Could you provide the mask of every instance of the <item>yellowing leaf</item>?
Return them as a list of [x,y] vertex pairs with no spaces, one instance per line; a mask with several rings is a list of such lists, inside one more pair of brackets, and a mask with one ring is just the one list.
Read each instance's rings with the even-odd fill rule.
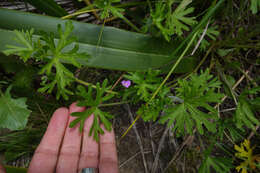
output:
[[235,153],[235,156],[245,161],[243,162],[241,162],[239,166],[236,167],[236,169],[239,173],[241,169],[242,171],[242,173],[247,173],[247,169],[251,168],[252,169],[254,170],[256,167],[256,162],[258,162],[260,161],[260,157],[256,155],[253,155],[253,148],[250,147],[250,141],[245,139],[243,143],[240,144],[240,146],[236,145],[234,147],[236,151],[238,151],[239,152]]

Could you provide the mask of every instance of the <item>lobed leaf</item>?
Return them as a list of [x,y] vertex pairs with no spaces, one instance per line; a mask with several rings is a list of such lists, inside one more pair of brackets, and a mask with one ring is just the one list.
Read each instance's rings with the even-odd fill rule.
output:
[[15,99],[11,97],[10,90],[11,90],[11,86],[9,86],[3,95],[0,90],[1,97],[0,98],[0,128],[7,128],[11,130],[21,130],[25,128],[28,120],[28,118],[31,112],[27,107],[26,102],[26,98],[19,98]]

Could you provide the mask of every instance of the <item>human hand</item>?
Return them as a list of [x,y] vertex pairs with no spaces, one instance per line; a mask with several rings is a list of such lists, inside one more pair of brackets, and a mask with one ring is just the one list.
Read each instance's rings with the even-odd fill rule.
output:
[[[104,129],[105,134],[100,136],[100,140],[98,144],[93,138],[94,137],[89,137],[89,131],[93,121],[93,115],[88,118],[85,123],[83,133],[79,132],[78,126],[74,128],[70,128],[68,127],[71,121],[72,121],[76,118],[69,115],[73,112],[79,112],[84,111],[84,107],[77,107],[75,102],[68,109],[64,107],[56,110],[53,115],[51,119],[47,129],[40,143],[35,152],[29,167],[28,173],[76,173],[80,172],[84,168],[99,168],[99,173],[119,173],[118,166],[117,153],[116,149],[114,132],[109,132]],[[1,165],[0,167],[0,173],[1,173]]]

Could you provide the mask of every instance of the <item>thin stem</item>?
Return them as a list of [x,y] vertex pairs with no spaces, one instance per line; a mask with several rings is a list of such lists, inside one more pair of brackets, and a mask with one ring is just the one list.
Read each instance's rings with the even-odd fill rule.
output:
[[[160,90],[165,83],[176,68],[180,62],[183,58],[186,53],[190,47],[191,45],[198,33],[198,30],[193,36],[189,43],[181,55],[173,66],[169,73],[168,74],[165,78],[164,80],[157,89],[154,93],[151,98],[146,104],[146,106],[153,100]],[[124,137],[133,126],[137,120],[142,116],[139,114],[128,128],[121,137],[120,140]]]
[[[96,86],[93,84],[86,82],[75,77],[74,76],[75,81],[81,84],[86,86],[90,86],[96,89]],[[113,94],[118,94],[118,93],[113,91],[107,90],[105,92]]]
[[74,13],[61,17],[61,19],[68,19],[78,15],[85,14],[83,13],[96,12],[102,10],[100,9],[85,9],[87,10],[79,11],[78,11]]
[[165,83],[176,68],[179,64],[180,62],[183,58],[186,53],[189,49],[194,40],[198,33],[197,31],[193,36],[189,43],[181,55],[173,66],[170,71],[167,75],[164,80],[157,89],[154,93],[149,101],[150,103],[153,100],[160,90]]
[[125,22],[126,23],[130,26],[135,30],[138,32],[142,33],[142,31],[138,28],[129,20],[127,18],[123,16],[122,18]]
[[[62,17],[61,19],[68,19],[78,15],[80,15],[85,13],[94,12],[92,13],[97,12],[104,9],[99,9],[95,8],[94,10],[93,5],[92,3],[91,5],[90,5],[87,7],[85,7],[73,13]],[[114,6],[119,8],[121,7],[124,7],[133,6],[146,4],[148,2],[128,2],[130,3],[126,3],[117,5]]]
[[[94,9],[93,6],[89,0],[84,0],[87,5],[90,6],[91,9]],[[94,16],[99,20],[100,19],[97,13],[95,12],[97,11],[93,11]]]
[[101,104],[97,107],[104,107],[113,106],[125,104],[130,103],[127,101],[123,101],[125,102],[121,102],[109,103],[105,104]]

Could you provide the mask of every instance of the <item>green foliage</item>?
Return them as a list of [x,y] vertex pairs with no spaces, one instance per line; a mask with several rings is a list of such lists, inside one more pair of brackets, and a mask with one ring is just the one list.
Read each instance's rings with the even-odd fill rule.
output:
[[100,17],[101,19],[105,19],[111,16],[109,15],[111,14],[116,17],[123,18],[122,12],[124,12],[124,9],[123,8],[119,8],[112,5],[114,3],[120,3],[120,0],[95,0],[94,3],[94,4],[97,8],[102,9]]
[[136,99],[136,101],[143,101],[148,102],[150,98],[152,93],[157,89],[159,85],[162,80],[162,78],[157,75],[161,74],[159,70],[149,70],[145,72],[129,72],[129,74],[128,75],[124,75],[124,77],[132,81],[134,85],[129,88],[125,94],[125,98],[129,97],[131,98],[135,97]]
[[5,154],[5,163],[9,162],[14,161],[18,159],[22,156],[27,156],[32,155],[37,146],[40,142],[41,138],[45,132],[45,128],[44,127],[40,128],[33,128],[29,127],[25,129],[20,131],[15,131],[11,133],[5,134],[0,136],[0,152]]
[[156,98],[151,101],[150,100],[150,99],[152,95],[156,90],[159,86],[163,79],[163,78],[159,76],[161,72],[158,70],[149,70],[145,72],[129,72],[128,76],[127,74],[123,76],[133,82],[133,86],[125,90],[124,99],[129,99],[135,103],[138,102],[144,102],[147,104],[144,104],[138,109],[137,114],[142,115],[143,120],[146,121],[152,120],[155,121],[159,115],[159,114],[164,108],[171,100],[168,96],[170,91],[168,87],[163,87],[158,94]]
[[70,127],[73,127],[80,123],[80,131],[82,131],[84,127],[84,123],[87,118],[92,115],[94,116],[94,120],[89,133],[90,137],[93,134],[95,140],[98,141],[99,139],[99,134],[103,134],[104,132],[100,126],[100,123],[104,124],[105,129],[109,130],[110,132],[111,128],[111,124],[112,125],[108,119],[111,119],[113,116],[108,113],[101,110],[100,108],[100,104],[106,101],[107,101],[113,97],[113,94],[104,95],[105,91],[109,89],[107,86],[108,81],[104,80],[101,87],[99,83],[97,83],[96,88],[96,95],[94,98],[93,94],[93,90],[92,86],[89,86],[87,92],[83,86],[78,86],[78,90],[77,95],[78,95],[84,99],[84,100],[78,102],[77,106],[85,106],[86,110],[83,112],[77,112],[70,114],[73,116],[77,117],[76,119],[71,122]]
[[19,45],[20,46],[12,45],[8,45],[6,46],[8,49],[2,52],[5,54],[8,55],[14,54],[17,55],[25,62],[30,58],[35,50],[34,41],[33,43],[32,37],[34,30],[34,29],[29,30],[31,31],[20,31],[16,30],[14,31],[16,35],[15,40]]
[[217,157],[212,156],[208,156],[207,158],[203,160],[203,164],[200,167],[198,172],[201,173],[212,173],[212,167],[214,171],[218,173],[229,173],[231,168],[233,168],[232,161],[232,159],[231,158]]
[[[173,0],[167,0],[165,1],[158,1],[155,5],[155,9],[150,9],[151,11],[150,13],[153,24],[154,25],[159,29],[161,33],[167,41],[170,41],[172,35],[176,34],[180,36],[183,34],[183,31],[189,31],[189,26],[191,26],[194,24],[196,24],[195,17],[187,17],[194,11],[194,7],[188,7],[192,0],[182,0],[175,10],[173,12],[172,8],[175,1]],[[146,25],[146,30],[148,29]]]
[[[208,40],[212,40],[215,41],[217,36],[219,35],[219,31],[217,29],[219,28],[216,26],[212,26],[208,28],[207,29],[205,35],[205,36],[202,40],[200,44],[200,48],[204,51],[207,49],[210,44]],[[195,39],[194,44],[197,44],[200,38],[204,32],[204,30],[206,29],[203,28],[199,29],[199,30],[196,40]]]
[[254,15],[255,14],[257,13],[259,8],[260,8],[260,1],[258,0],[251,0],[250,9]]
[[6,165],[4,166],[5,168],[7,173],[26,173],[28,171],[27,168],[19,168],[11,166]]
[[58,26],[58,31],[60,39],[56,43],[53,33],[48,33],[42,32],[40,37],[37,41],[33,41],[32,35],[33,33],[33,29],[25,32],[21,31],[15,31],[16,35],[18,39],[17,42],[23,45],[20,46],[7,45],[8,50],[3,52],[7,55],[14,54],[20,56],[25,63],[29,58],[33,58],[36,62],[41,60],[47,62],[41,69],[38,74],[44,75],[41,83],[42,87],[37,91],[51,93],[56,85],[57,87],[57,91],[56,98],[59,99],[61,95],[64,99],[68,99],[68,95],[72,95],[74,93],[67,88],[74,80],[74,74],[62,64],[65,62],[69,63],[78,68],[82,67],[79,62],[75,59],[83,58],[87,58],[90,56],[86,53],[79,53],[78,51],[79,47],[76,43],[73,48],[69,50],[66,49],[77,40],[76,38],[70,35],[73,29],[73,24],[69,21],[65,23],[65,27],[64,32],[59,24]]
[[232,118],[224,118],[226,119],[222,120],[218,123],[219,127],[218,126],[218,131],[220,131],[219,136],[221,141],[222,140],[224,139],[224,133],[229,134],[229,135],[234,142],[235,140],[235,142],[240,140],[243,139],[243,135],[245,132],[245,130],[241,128],[240,129],[236,127]]
[[254,109],[253,111],[251,102],[253,102],[255,104],[259,103],[259,97],[255,98],[257,99],[250,100],[248,99],[248,95],[255,95],[260,92],[260,87],[258,87],[250,90],[246,90],[240,95],[239,100],[235,114],[234,118],[236,126],[239,128],[243,128],[241,127],[245,125],[247,128],[255,129],[255,125],[259,125],[260,123],[256,117],[254,115]]
[[31,112],[27,107],[26,102],[26,98],[21,98],[13,99],[10,94],[11,86],[9,86],[5,92],[4,94],[0,91],[1,96],[0,99],[0,128],[7,128],[11,130],[19,130],[24,129],[27,123],[28,119],[29,116]]
[[176,96],[184,101],[179,104],[175,104],[169,107],[165,111],[165,115],[162,116],[160,120],[161,123],[165,123],[167,120],[169,126],[175,123],[175,124],[172,130],[175,131],[177,128],[177,132],[183,134],[185,129],[190,134],[192,134],[195,125],[199,133],[203,134],[204,130],[202,125],[204,125],[208,130],[212,132],[216,132],[216,123],[212,122],[212,120],[218,120],[218,114],[216,109],[212,107],[209,103],[219,103],[223,95],[214,91],[220,87],[220,82],[215,78],[209,74],[209,69],[199,75],[192,74],[189,81],[187,80],[178,80],[178,84],[179,86],[176,90]]

